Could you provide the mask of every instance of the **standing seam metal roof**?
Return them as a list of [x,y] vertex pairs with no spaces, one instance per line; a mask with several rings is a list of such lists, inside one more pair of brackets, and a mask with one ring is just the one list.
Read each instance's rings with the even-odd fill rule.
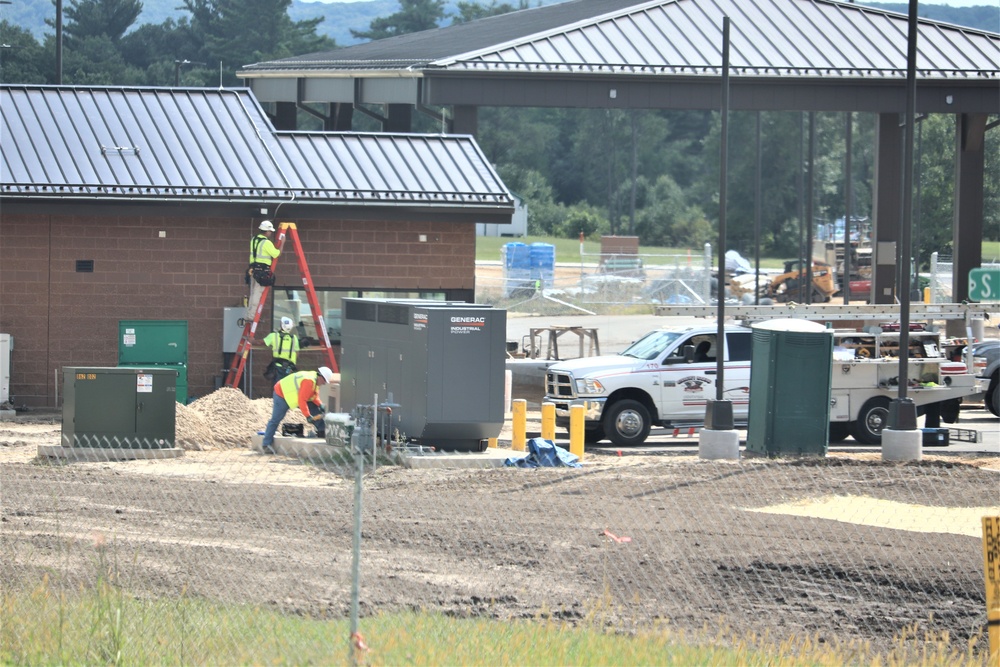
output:
[[[582,71],[592,67],[621,69],[630,73],[717,73],[721,70],[722,18],[731,18],[730,63],[734,74],[818,76],[864,75],[898,77],[906,74],[907,16],[856,5],[822,0],[670,0],[640,5],[575,26],[509,44],[490,47],[431,62],[427,67],[454,70],[473,69]],[[917,70],[922,77],[980,76],[1000,79],[1000,36],[921,19],[918,23],[918,49]]]
[[[297,71],[405,70],[416,76],[430,70],[498,72],[556,72],[654,74],[718,74],[721,69],[722,23],[725,15],[731,19],[731,73],[736,76],[853,76],[898,78],[905,76],[908,23],[906,15],[833,0],[656,0],[640,3],[612,0],[575,0],[325,52],[245,66],[240,73],[248,78]],[[923,78],[982,77],[1000,80],[1000,35],[919,18],[917,75]]]
[[365,203],[448,206],[513,210],[513,198],[470,136],[412,135],[340,133],[277,133],[249,90],[63,87],[59,86],[0,86],[0,197],[63,199],[195,200],[252,201],[293,198],[302,203],[344,204]]

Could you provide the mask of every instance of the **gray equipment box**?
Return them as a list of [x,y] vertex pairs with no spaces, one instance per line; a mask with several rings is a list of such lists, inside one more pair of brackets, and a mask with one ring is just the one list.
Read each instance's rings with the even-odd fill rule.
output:
[[[407,440],[446,451],[484,451],[489,438],[497,437],[504,422],[504,393],[506,326],[506,311],[484,305],[441,301],[344,298],[343,303],[343,323],[341,357],[341,408],[349,412],[357,405],[371,405],[376,395],[380,404],[386,402],[398,405],[393,411],[392,428]],[[383,434],[394,439],[395,433]]]
[[159,367],[140,368],[132,367],[105,368],[101,367],[64,367],[64,398],[62,428],[62,443],[63,447],[142,449],[162,449],[175,447],[177,371],[171,368]]

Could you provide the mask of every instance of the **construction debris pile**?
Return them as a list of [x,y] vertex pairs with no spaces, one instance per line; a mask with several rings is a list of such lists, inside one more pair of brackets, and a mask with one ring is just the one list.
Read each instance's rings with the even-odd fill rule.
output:
[[[194,451],[221,449],[246,448],[250,446],[252,435],[264,429],[271,415],[273,406],[271,398],[250,399],[237,389],[223,387],[194,401],[190,405],[176,404],[176,445],[184,449]],[[298,410],[289,410],[283,423],[307,423]]]

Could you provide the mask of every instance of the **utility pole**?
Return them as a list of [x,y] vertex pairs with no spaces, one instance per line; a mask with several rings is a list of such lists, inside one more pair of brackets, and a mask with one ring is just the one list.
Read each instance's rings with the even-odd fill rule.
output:
[[63,56],[63,23],[62,19],[63,11],[63,5],[62,0],[56,0],[56,46],[55,57],[56,61],[55,65],[56,85],[62,85]]

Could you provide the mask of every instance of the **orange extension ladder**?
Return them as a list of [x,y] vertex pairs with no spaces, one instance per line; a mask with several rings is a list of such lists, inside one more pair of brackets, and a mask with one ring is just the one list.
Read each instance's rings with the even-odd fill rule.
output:
[[[278,260],[284,256],[284,247],[287,237],[291,238],[303,284],[306,291],[318,337],[323,343],[329,366],[334,373],[339,372],[325,323],[295,224],[290,222],[282,222],[279,226],[276,247],[280,250],[279,257],[272,259],[271,270],[275,270]],[[245,324],[241,339],[226,377],[225,386],[233,388],[238,387],[262,312],[271,287],[264,287],[252,319]]]

